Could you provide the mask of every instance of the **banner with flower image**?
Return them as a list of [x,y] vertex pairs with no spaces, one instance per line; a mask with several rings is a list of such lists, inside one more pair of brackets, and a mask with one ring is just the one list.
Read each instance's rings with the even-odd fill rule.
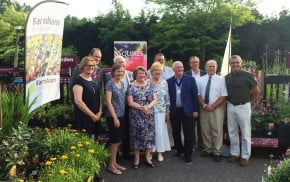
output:
[[26,99],[29,99],[29,103],[35,102],[31,107],[29,112],[31,112],[38,107],[49,102],[60,98],[60,71],[61,57],[64,23],[64,19],[67,14],[67,4],[63,2],[50,0],[52,1],[43,1],[36,5],[31,11],[27,19],[26,25],[25,42],[25,83],[26,81],[25,93]]
[[120,55],[124,57],[126,60],[126,70],[130,71],[134,71],[134,69],[138,66],[143,66],[146,70],[147,68],[147,42],[145,41],[114,41],[114,56]]

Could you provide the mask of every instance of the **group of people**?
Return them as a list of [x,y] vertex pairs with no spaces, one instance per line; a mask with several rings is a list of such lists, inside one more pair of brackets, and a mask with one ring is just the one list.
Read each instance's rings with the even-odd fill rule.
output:
[[[176,152],[173,157],[179,158],[183,156],[187,165],[192,162],[192,152],[197,147],[201,149],[201,157],[212,156],[214,161],[220,162],[222,158],[223,132],[223,126],[226,114],[230,143],[230,153],[229,162],[240,161],[240,165],[247,167],[251,153],[251,103],[257,99],[259,91],[253,75],[241,70],[242,58],[237,55],[231,56],[229,63],[232,71],[224,78],[217,75],[217,62],[213,60],[208,60],[205,65],[205,72],[199,69],[199,58],[195,56],[189,58],[190,71],[184,72],[184,67],[182,61],[176,61],[172,64],[172,68],[165,66],[165,56],[161,53],[156,54],[153,63],[148,71],[144,67],[138,66],[133,73],[125,70],[125,59],[121,56],[115,56],[111,72],[105,74],[104,81],[100,70],[97,66],[101,59],[101,49],[93,48],[89,55],[83,58],[72,74],[71,88],[73,97],[75,120],[75,128],[80,129],[85,129],[90,137],[96,139],[96,133],[102,113],[101,91],[104,87],[105,93],[107,124],[109,129],[110,155],[107,169],[114,174],[120,175],[126,168],[117,163],[116,157],[121,143],[123,157],[130,158],[130,149],[133,148],[134,156],[133,168],[138,170],[140,161],[140,152],[145,151],[145,164],[149,167],[156,167],[152,161],[152,153],[156,152],[157,160],[161,162],[164,158],[163,153],[170,150],[173,145]],[[239,129],[241,133],[241,150],[240,146]]]

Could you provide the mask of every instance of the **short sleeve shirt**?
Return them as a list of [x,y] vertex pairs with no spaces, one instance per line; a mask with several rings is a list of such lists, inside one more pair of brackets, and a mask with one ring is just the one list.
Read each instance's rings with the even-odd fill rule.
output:
[[[126,90],[124,86],[124,84],[121,80],[122,86],[121,88],[116,87],[112,80],[112,79],[108,81],[105,88],[106,90],[112,92],[112,99],[111,101],[115,112],[117,117],[123,117],[125,113],[125,106]],[[110,113],[107,108],[107,113],[106,111],[107,116],[112,117],[111,113]]]
[[228,92],[228,98],[229,102],[233,103],[236,102],[249,102],[251,98],[251,89],[252,89],[257,86],[257,82],[254,78],[254,75],[250,73],[243,71],[241,71],[235,74],[233,73],[230,73],[225,77],[227,90]]

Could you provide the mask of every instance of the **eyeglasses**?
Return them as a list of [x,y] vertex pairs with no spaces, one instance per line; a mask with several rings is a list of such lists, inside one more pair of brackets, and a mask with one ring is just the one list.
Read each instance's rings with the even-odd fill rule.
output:
[[91,68],[96,66],[94,65],[86,65],[86,66]]

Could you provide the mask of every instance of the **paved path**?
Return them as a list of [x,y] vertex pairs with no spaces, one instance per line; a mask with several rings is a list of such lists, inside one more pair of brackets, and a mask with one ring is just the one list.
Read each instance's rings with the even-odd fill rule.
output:
[[250,161],[250,165],[246,167],[242,167],[237,163],[228,163],[227,158],[223,158],[223,160],[219,163],[212,161],[212,158],[206,157],[200,157],[200,151],[193,152],[193,161],[191,165],[186,164],[183,159],[184,158],[176,159],[173,157],[174,151],[168,152],[165,155],[165,160],[162,162],[158,162],[155,157],[153,161],[156,166],[155,168],[150,168],[144,165],[144,157],[142,156],[143,161],[140,161],[140,169],[133,169],[131,165],[132,161],[120,159],[119,163],[128,169],[121,175],[114,175],[106,171],[103,176],[106,182],[260,182],[262,178],[263,172],[265,168],[264,164],[269,163],[268,154],[267,149],[256,149],[253,153],[252,157]]

